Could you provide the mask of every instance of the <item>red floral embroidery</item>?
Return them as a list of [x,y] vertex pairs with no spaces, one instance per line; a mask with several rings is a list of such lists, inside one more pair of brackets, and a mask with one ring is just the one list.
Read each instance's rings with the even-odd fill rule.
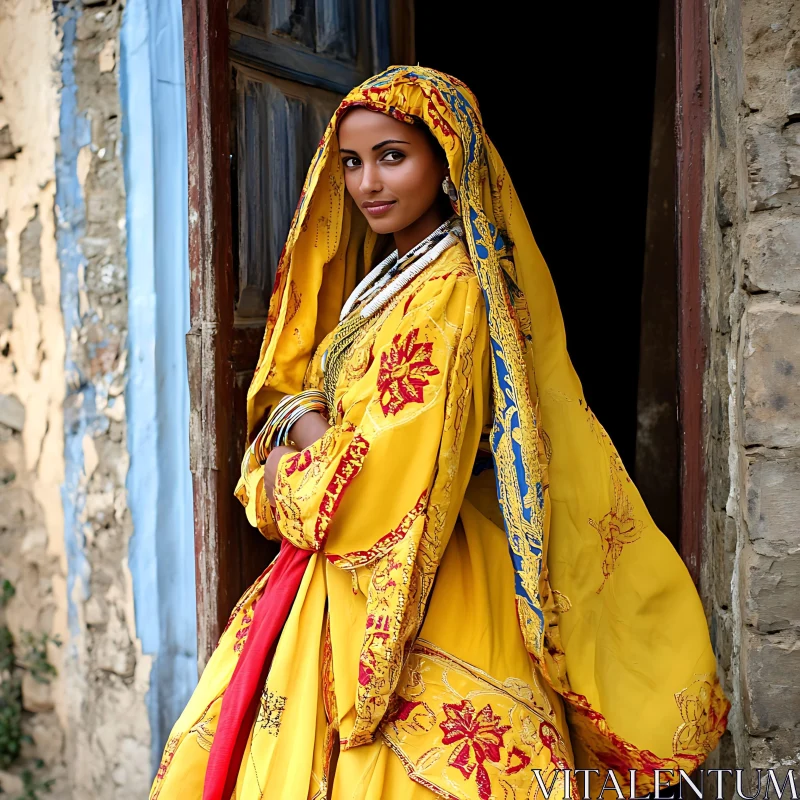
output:
[[380,369],[377,382],[382,410],[386,416],[395,415],[409,403],[424,403],[423,388],[429,384],[428,376],[438,375],[440,371],[431,361],[433,344],[429,342],[416,342],[420,329],[412,329],[401,342],[401,334],[395,335],[388,353],[382,353]]
[[529,765],[531,759],[529,755],[516,746],[512,746],[512,748],[508,751],[506,760],[505,773],[509,775],[517,773]]
[[236,641],[233,648],[234,652],[241,654],[247,639],[249,632],[250,626],[253,620],[251,614],[255,606],[255,602],[252,608],[244,613],[242,620],[242,626],[236,632]]
[[311,466],[313,459],[310,450],[306,449],[296,453],[287,459],[285,470],[287,479],[296,472],[303,472]]
[[503,735],[510,729],[510,725],[499,725],[501,718],[496,715],[488,703],[477,713],[471,702],[465,699],[459,704],[443,704],[443,709],[447,718],[439,724],[444,734],[442,740],[443,744],[460,743],[449,757],[448,764],[460,770],[465,778],[469,779],[474,771],[480,800],[489,800],[491,793],[491,781],[484,764],[486,760],[496,763],[500,761],[500,751],[504,746]]
[[315,525],[315,535],[316,543],[320,546],[324,543],[331,520],[341,500],[344,491],[360,471],[369,448],[369,442],[361,434],[356,434],[343,455],[336,470],[327,487],[319,508]]

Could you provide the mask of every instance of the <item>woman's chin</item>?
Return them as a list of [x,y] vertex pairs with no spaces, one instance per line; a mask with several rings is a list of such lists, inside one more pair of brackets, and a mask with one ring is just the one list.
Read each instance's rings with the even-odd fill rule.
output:
[[393,234],[403,229],[404,225],[398,224],[397,220],[393,218],[394,214],[390,211],[384,215],[378,216],[372,216],[367,213],[365,216],[370,227],[376,234]]

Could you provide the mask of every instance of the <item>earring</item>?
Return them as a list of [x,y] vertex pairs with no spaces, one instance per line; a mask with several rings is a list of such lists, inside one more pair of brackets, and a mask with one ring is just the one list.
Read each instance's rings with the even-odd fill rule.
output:
[[446,176],[442,183],[442,190],[449,198],[452,203],[456,203],[458,199],[458,194],[455,186],[453,182],[449,176]]

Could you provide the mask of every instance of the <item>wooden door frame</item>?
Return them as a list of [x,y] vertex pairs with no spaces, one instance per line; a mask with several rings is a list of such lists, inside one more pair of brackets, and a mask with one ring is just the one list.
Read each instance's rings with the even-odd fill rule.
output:
[[[238,598],[239,587],[232,587],[222,579],[241,552],[241,546],[224,525],[232,510],[235,460],[224,448],[233,431],[233,318],[234,296],[231,173],[231,110],[228,14],[226,0],[183,0],[187,111],[190,294],[190,330],[186,339],[190,392],[190,463],[193,485],[198,642],[198,663],[201,671],[211,653]],[[391,63],[413,63],[414,0],[388,0],[391,37]]]
[[230,107],[227,0],[183,0],[187,107],[190,297],[190,330],[186,337],[190,395],[190,467],[193,484],[198,640],[198,662],[202,668],[213,650],[227,614],[236,601],[220,578],[231,555],[229,543],[220,523],[228,516],[233,498],[229,490],[231,479],[229,464],[216,445],[229,439],[231,417],[233,378],[231,363],[233,295],[230,157]]
[[680,553],[696,584],[699,580],[703,554],[703,535],[706,517],[706,411],[703,398],[704,378],[707,366],[708,327],[703,301],[703,269],[702,246],[705,183],[704,152],[710,126],[710,38],[708,0],[676,0],[675,12],[676,60],[676,114],[677,188],[676,218],[678,269],[678,400],[680,444]]
[[[230,491],[232,479],[230,459],[215,446],[229,440],[233,385],[232,357],[233,273],[230,164],[231,160],[227,0],[183,0],[187,109],[189,204],[190,326],[187,341],[190,389],[190,466],[193,478],[199,663],[202,668],[213,649],[239,591],[220,580],[237,549],[220,524],[229,515],[234,499]],[[704,186],[704,146],[709,126],[710,60],[707,0],[676,0],[676,32],[677,240],[679,271],[679,413],[681,437],[681,554],[696,582],[699,576],[706,502],[703,383],[706,365],[707,333],[702,303],[701,239]],[[391,0],[392,63],[413,63],[414,0]]]

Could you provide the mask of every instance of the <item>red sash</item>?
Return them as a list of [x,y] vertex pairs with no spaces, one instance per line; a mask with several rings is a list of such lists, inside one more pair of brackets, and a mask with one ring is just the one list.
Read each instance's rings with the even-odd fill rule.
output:
[[258,707],[278,638],[285,623],[300,586],[307,565],[313,551],[300,549],[284,539],[263,594],[256,604],[252,623],[241,654],[223,698],[219,720],[210,753],[204,783],[203,800],[230,800],[233,793],[244,753]]

